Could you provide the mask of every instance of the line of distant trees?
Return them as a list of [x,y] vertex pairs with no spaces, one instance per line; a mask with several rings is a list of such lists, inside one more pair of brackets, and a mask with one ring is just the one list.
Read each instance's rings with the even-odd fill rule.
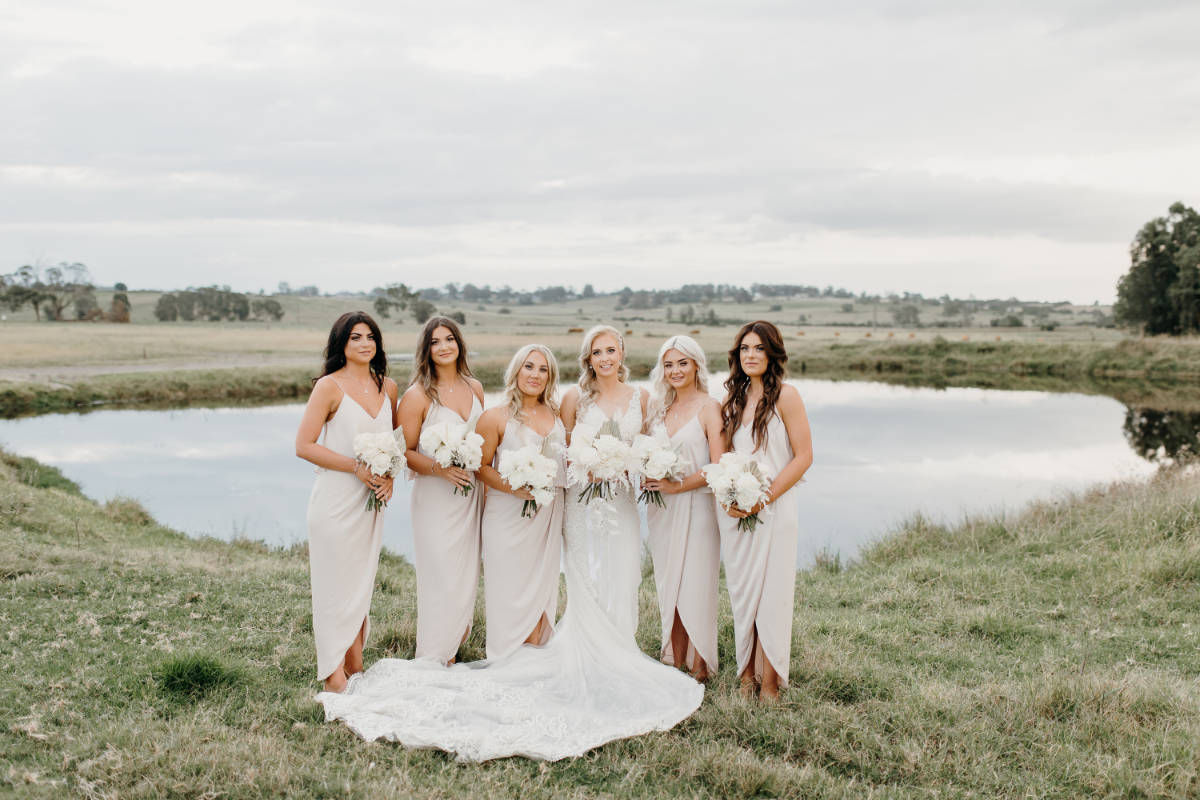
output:
[[108,310],[101,308],[96,297],[96,288],[84,263],[64,263],[50,267],[42,268],[27,264],[11,273],[0,276],[0,305],[15,313],[25,307],[31,307],[38,321],[106,321],[124,323],[130,322],[131,305],[125,284],[116,283]]
[[165,293],[160,296],[155,307],[155,317],[162,322],[185,321],[244,321],[252,318],[257,320],[280,321],[285,313],[281,304],[271,297],[258,297],[234,291],[228,286],[215,286],[195,287],[182,291]]

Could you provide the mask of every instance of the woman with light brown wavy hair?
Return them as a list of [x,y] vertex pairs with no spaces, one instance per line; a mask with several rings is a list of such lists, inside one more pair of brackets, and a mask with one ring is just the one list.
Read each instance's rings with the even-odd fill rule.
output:
[[399,420],[405,433],[407,464],[414,475],[411,493],[411,511],[417,591],[416,658],[431,658],[443,664],[453,662],[459,647],[470,633],[480,570],[480,521],[482,492],[475,490],[475,473],[453,466],[443,467],[420,447],[421,432],[436,424],[465,425],[473,428],[483,410],[483,385],[472,376],[467,361],[467,349],[458,325],[449,318],[436,316],[428,320],[418,338],[412,379],[399,404]]
[[[814,461],[810,429],[803,402],[795,387],[785,383],[787,355],[781,334],[771,322],[755,321],[742,326],[728,355],[729,371],[721,414],[724,450],[752,455],[771,478],[768,500],[748,511],[734,507],[718,509],[722,549],[733,616],[738,671],[744,695],[753,696],[760,691],[762,699],[775,700],[788,681],[794,600],[800,497],[794,488]],[[759,512],[760,523],[751,531],[739,531],[737,520]]]

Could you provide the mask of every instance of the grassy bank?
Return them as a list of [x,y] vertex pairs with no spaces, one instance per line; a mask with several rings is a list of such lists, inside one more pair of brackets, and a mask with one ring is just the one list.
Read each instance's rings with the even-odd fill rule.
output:
[[[484,796],[563,797],[930,797],[1190,797],[1200,792],[1200,478],[1184,470],[1165,473],[1151,483],[1116,486],[1067,501],[1043,504],[1011,519],[985,518],[951,530],[917,521],[872,549],[850,570],[831,564],[798,575],[791,688],[776,707],[759,707],[736,697],[728,603],[719,633],[722,669],[696,715],[673,731],[610,744],[582,758],[550,765],[515,759],[479,766],[458,766],[443,754],[361,742],[340,725],[324,724],[315,703],[305,550],[273,551],[254,543],[187,539],[156,524],[137,504],[118,500],[97,506],[51,469],[6,455],[0,463],[0,670],[0,702],[9,712],[0,736],[0,789],[31,797],[275,797]],[[385,556],[380,569],[367,659],[413,653],[414,579],[404,560]],[[641,647],[658,647],[652,582],[642,585]],[[483,619],[479,619],[466,656],[482,656]]]
[[[310,393],[312,379],[320,370],[315,367],[245,367],[181,370],[126,372],[38,381],[0,381],[0,418],[43,413],[84,410],[102,406],[173,407],[195,404],[287,401],[291,399],[306,399]],[[502,387],[507,360],[490,359],[477,362],[472,369],[489,390]],[[402,363],[392,367],[390,374],[404,388],[411,374],[411,365]],[[631,361],[632,370],[639,377],[648,376],[651,360],[635,357]],[[561,379],[574,382],[579,368],[569,361],[564,363]]]
[[973,337],[965,335],[956,341],[937,336],[933,340],[892,342],[863,340],[795,348],[794,360],[802,363],[805,374],[828,376],[898,375],[933,380],[961,379],[984,381],[1006,378],[1045,377],[1073,380],[1135,379],[1168,382],[1200,382],[1200,339],[1127,339],[1116,342],[1005,341],[1000,337]]

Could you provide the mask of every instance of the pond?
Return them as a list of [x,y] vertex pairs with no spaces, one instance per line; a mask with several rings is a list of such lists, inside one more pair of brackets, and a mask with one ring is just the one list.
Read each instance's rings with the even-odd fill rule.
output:
[[[1016,511],[1031,500],[1051,498],[1101,482],[1149,475],[1158,461],[1196,444],[1196,415],[1128,408],[1105,396],[974,389],[934,389],[899,387],[879,383],[794,380],[809,409],[816,461],[802,486],[800,566],[808,566],[823,549],[851,560],[862,548],[917,513],[949,524],[973,514]],[[314,468],[294,456],[293,441],[302,406],[295,403],[275,406],[162,410],[102,410],[84,414],[58,414],[0,421],[0,446],[57,467],[99,501],[121,494],[139,500],[161,523],[193,535],[258,539],[277,546],[305,541],[305,513]],[[400,481],[385,522],[385,548],[412,558],[408,485]]]

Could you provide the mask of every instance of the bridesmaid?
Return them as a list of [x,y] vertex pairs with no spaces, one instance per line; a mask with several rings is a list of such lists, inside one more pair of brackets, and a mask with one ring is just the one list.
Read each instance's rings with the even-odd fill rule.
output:
[[678,667],[686,666],[696,680],[704,682],[717,670],[717,627],[720,538],[711,490],[707,486],[701,468],[723,453],[720,404],[708,395],[708,374],[704,350],[689,336],[673,336],[662,345],[652,375],[650,429],[664,429],[672,444],[690,461],[692,472],[680,481],[644,480],[643,488],[662,492],[665,508],[647,504],[648,536],[659,600],[662,628],[662,661]]
[[[489,487],[482,517],[482,549],[487,627],[486,653],[489,660],[503,659],[523,644],[541,646],[553,633],[558,600],[563,527],[565,474],[564,462],[565,434],[555,400],[558,372],[555,356],[545,345],[531,344],[522,347],[509,363],[505,376],[505,405],[487,410],[480,418],[478,430],[484,439],[479,477]],[[532,445],[544,451],[558,462],[555,498],[549,505],[541,506],[531,519],[520,516],[524,501],[533,499],[528,489],[513,489],[496,471],[502,453]]]
[[[354,458],[353,438],[364,431],[390,432],[396,427],[397,384],[386,376],[387,364],[380,328],[368,314],[360,311],[344,314],[333,323],[325,350],[322,376],[316,380],[297,432],[296,455],[317,465],[317,475],[307,510],[313,625],[317,654],[317,671],[326,691],[342,692],[349,676],[363,671],[362,648],[369,633],[369,610],[381,546],[383,513],[365,510],[370,491],[386,502],[392,495],[393,479],[376,477]],[[323,428],[324,440],[318,443]]]
[[[441,423],[474,425],[483,409],[483,385],[471,375],[467,362],[467,348],[457,324],[449,318],[436,316],[428,320],[420,334],[414,360],[413,377],[399,404],[399,419],[405,433],[408,465],[415,475],[410,499],[418,598],[415,658],[429,658],[444,664],[453,663],[460,646],[470,632],[480,571],[480,492],[474,489],[474,473],[455,467],[442,467],[420,448],[420,435],[427,427]],[[454,491],[459,487],[471,489],[466,497]]]
[[[727,391],[721,410],[724,449],[755,455],[772,479],[769,500],[749,511],[718,509],[723,554],[733,616],[738,671],[744,695],[752,697],[758,687],[764,699],[775,700],[788,681],[793,614],[800,497],[794,488],[813,462],[811,435],[804,405],[796,388],[784,383],[787,356],[782,337],[773,323],[758,320],[741,327],[728,356],[730,374],[724,385]],[[737,531],[737,520],[761,510],[760,521],[754,532]]]

